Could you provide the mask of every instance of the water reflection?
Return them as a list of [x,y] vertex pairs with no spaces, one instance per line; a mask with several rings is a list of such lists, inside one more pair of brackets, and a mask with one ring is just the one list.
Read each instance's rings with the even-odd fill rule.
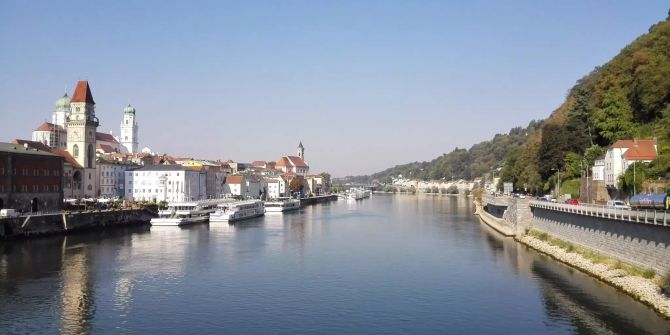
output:
[[445,196],[376,195],[371,199],[356,202],[346,201],[307,207],[295,212],[267,216],[231,225],[196,225],[188,227],[140,227],[0,243],[0,329],[9,333],[212,333],[255,333],[278,329],[300,333],[442,333],[446,328],[455,333],[492,332],[539,333],[669,333],[670,327],[651,310],[602,283],[526,249],[477,221],[470,198]]

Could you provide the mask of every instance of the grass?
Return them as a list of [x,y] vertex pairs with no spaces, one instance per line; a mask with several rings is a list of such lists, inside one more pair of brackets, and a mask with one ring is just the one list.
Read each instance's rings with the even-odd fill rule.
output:
[[[644,269],[634,265],[628,264],[587,249],[548,235],[547,233],[533,230],[527,230],[526,234],[534,237],[540,240],[544,241],[553,246],[559,247],[569,253],[576,253],[587,259],[591,260],[594,263],[605,264],[615,269],[622,270],[628,274],[634,276],[639,276],[650,280],[656,276],[655,270],[651,269]],[[670,291],[670,273],[663,279],[667,287]]]

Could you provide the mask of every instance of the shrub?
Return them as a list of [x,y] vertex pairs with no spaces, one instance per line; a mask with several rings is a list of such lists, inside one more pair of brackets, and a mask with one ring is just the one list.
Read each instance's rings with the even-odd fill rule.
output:
[[660,286],[663,292],[666,294],[670,293],[670,271],[668,271],[661,281]]
[[654,278],[656,274],[655,270],[651,269],[647,269],[642,272],[642,277],[647,278],[645,279],[650,279]]

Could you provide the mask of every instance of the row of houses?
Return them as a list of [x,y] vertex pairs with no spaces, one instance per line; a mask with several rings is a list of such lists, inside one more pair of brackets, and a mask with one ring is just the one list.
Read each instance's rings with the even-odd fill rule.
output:
[[412,188],[420,192],[429,193],[436,189],[441,192],[450,188],[455,187],[458,189],[459,193],[463,193],[470,192],[478,184],[482,182],[480,178],[470,181],[461,179],[452,181],[444,180],[419,180],[403,178],[400,174],[397,178],[393,178],[393,185],[399,187],[410,189]]

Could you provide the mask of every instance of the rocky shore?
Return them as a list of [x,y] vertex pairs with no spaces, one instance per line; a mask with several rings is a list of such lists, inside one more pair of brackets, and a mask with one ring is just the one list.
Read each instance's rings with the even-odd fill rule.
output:
[[638,276],[633,276],[621,269],[617,269],[610,265],[599,263],[595,263],[579,254],[578,253],[570,252],[560,247],[552,245],[535,237],[528,235],[519,235],[515,239],[519,242],[537,251],[547,255],[561,262],[576,268],[597,278],[619,289],[651,307],[665,317],[670,319],[670,298],[662,293],[660,287],[655,283],[653,279],[648,279]]

